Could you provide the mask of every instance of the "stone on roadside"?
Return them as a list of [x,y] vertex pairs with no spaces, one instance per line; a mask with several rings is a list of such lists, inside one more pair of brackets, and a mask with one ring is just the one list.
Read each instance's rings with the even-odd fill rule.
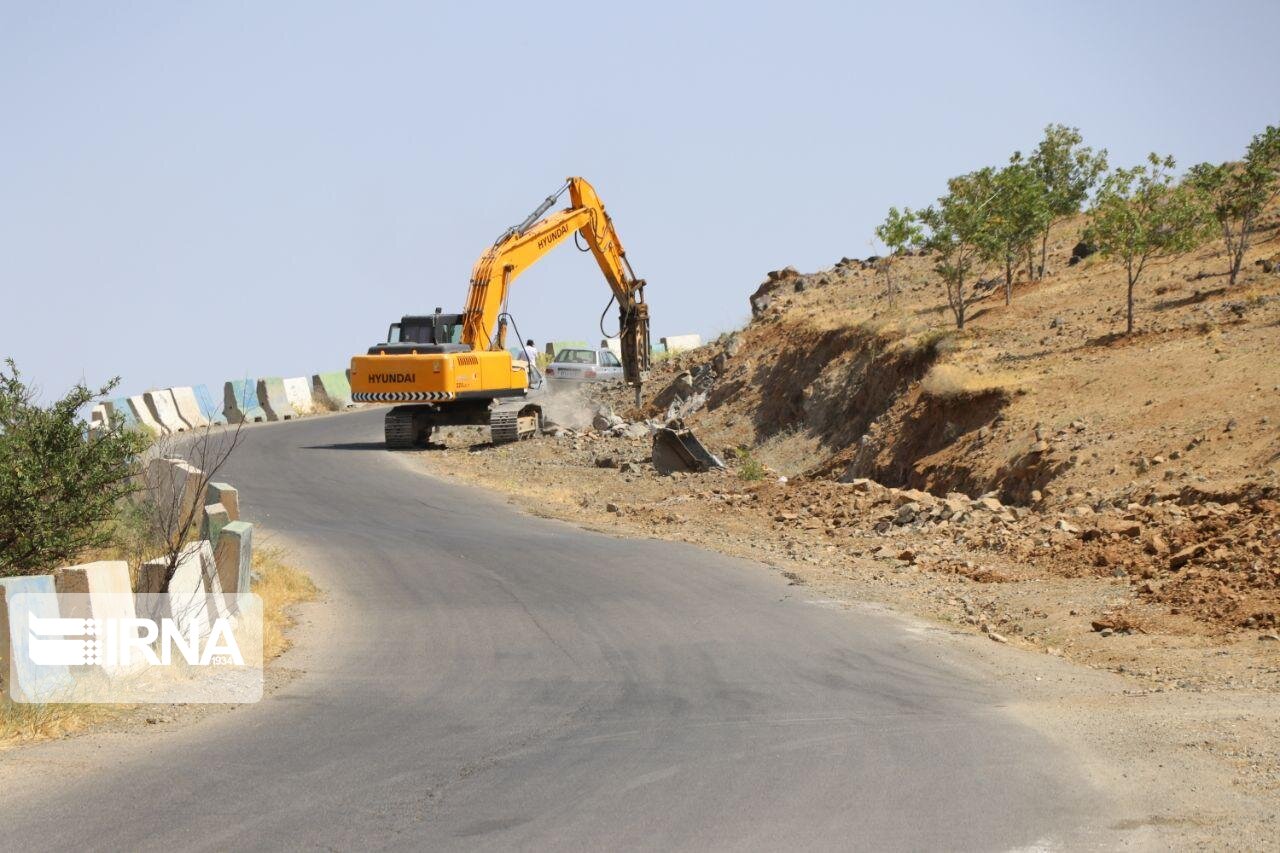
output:
[[905,489],[894,493],[894,505],[901,506],[908,503],[913,503],[924,506],[931,505],[936,502],[934,496],[926,492],[915,489]]
[[921,509],[921,504],[913,502],[910,502],[900,505],[894,519],[894,523],[900,525],[908,524],[916,519]]

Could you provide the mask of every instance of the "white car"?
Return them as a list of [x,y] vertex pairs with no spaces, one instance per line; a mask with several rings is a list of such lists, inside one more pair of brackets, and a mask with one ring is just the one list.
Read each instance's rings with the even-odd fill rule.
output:
[[567,348],[559,351],[544,370],[546,377],[553,382],[584,382],[623,381],[623,368],[618,358],[608,349],[576,348]]

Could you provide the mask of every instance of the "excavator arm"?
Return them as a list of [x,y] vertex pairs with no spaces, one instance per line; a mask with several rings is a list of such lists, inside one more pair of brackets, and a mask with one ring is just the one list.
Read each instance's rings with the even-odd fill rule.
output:
[[[572,177],[525,220],[504,232],[477,262],[473,270],[463,322],[462,342],[476,351],[505,348],[505,326],[502,316],[513,280],[576,231],[581,234],[600,268],[618,303],[623,370],[626,383],[638,389],[647,378],[650,365],[648,307],[643,300],[644,280],[635,278],[613,224],[593,187],[581,177]],[[542,218],[567,189],[571,206]]]

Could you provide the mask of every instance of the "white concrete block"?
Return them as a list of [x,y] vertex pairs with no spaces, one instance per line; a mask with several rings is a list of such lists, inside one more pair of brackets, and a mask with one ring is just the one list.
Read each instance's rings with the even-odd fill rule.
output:
[[309,414],[313,412],[315,407],[311,391],[311,383],[308,377],[284,378],[283,383],[286,399],[299,414]]
[[160,436],[170,434],[170,430],[161,424],[152,413],[142,394],[127,397],[127,403],[132,414],[139,424],[153,433]]
[[666,351],[670,353],[691,350],[702,346],[702,340],[699,334],[685,334],[683,335],[668,336],[660,339]]
[[104,432],[109,428],[110,418],[106,405],[102,404],[98,404],[93,406],[90,413],[89,428],[91,434]]
[[[59,568],[53,573],[55,587],[60,596],[60,616],[64,618],[133,620],[136,614],[128,565],[125,561],[100,561]],[[111,676],[138,669],[144,661],[139,660],[131,667],[103,667]]]
[[212,547],[207,541],[200,540],[186,545],[179,554],[173,575],[168,584],[168,597],[165,602],[154,597],[162,591],[168,564],[167,557],[144,562],[139,574],[138,609],[141,616],[155,619],[172,618],[185,637],[193,629],[201,639],[208,635],[212,620],[227,613],[227,606],[222,594]]
[[172,395],[179,415],[186,424],[193,429],[202,429],[208,425],[208,420],[204,415],[192,387],[187,386],[168,389]]
[[190,427],[179,415],[174,399],[167,389],[144,392],[143,397],[152,416],[170,433],[176,433],[188,431]]

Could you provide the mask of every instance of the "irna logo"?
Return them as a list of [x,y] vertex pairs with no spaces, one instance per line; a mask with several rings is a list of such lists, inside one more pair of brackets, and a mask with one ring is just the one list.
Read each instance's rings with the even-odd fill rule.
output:
[[222,664],[245,665],[229,620],[222,618],[213,619],[206,635],[202,636],[201,625],[192,620],[184,633],[175,620],[167,617],[158,621],[144,618],[106,619],[44,618],[31,613],[28,617],[29,640],[28,655],[32,663],[39,666],[63,665],[70,666],[102,665],[108,667],[129,666],[139,661],[155,666],[171,665],[176,655],[191,666],[206,666]]

